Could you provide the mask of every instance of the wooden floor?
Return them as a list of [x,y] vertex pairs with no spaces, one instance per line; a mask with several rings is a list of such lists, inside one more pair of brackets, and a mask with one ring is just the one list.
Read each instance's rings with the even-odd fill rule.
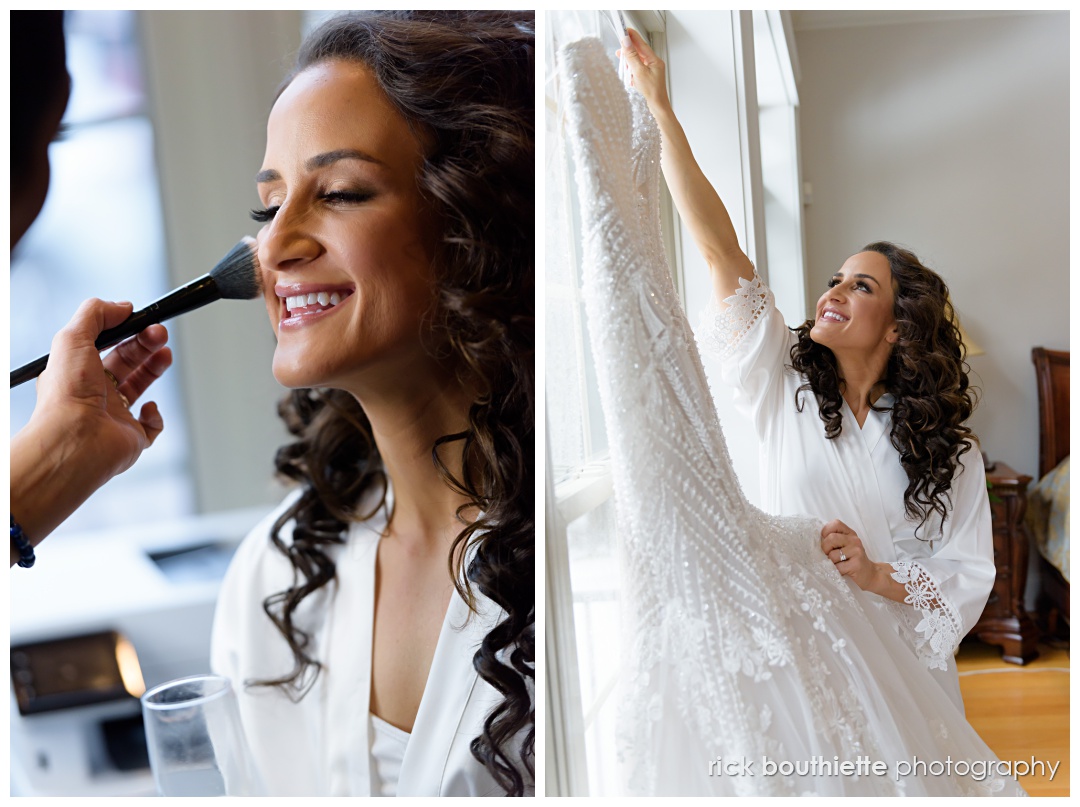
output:
[[[1038,772],[1020,777],[1019,782],[1031,796],[1069,796],[1069,655],[1067,646],[1053,647],[1039,644],[1039,658],[1024,667],[1002,662],[1000,648],[965,640],[957,657],[961,688],[968,719],[983,739],[1002,760],[1031,762],[1032,757],[1048,763],[1045,775]],[[1061,761],[1051,781],[1049,766]]]

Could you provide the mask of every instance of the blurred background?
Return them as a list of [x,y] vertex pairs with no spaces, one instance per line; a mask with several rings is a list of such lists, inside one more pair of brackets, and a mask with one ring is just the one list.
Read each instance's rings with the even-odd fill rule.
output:
[[[146,396],[159,404],[167,428],[134,468],[107,484],[39,548],[36,567],[11,572],[12,716],[11,786],[13,795],[129,795],[154,793],[142,743],[137,694],[161,681],[209,670],[209,628],[219,580],[238,541],[284,495],[273,474],[273,453],[287,438],[275,409],[284,392],[270,374],[274,340],[262,302],[222,301],[168,323],[176,363]],[[52,337],[87,297],[132,301],[137,308],[208,271],[241,237],[258,229],[247,213],[258,204],[254,180],[263,156],[266,117],[303,36],[326,12],[184,12],[68,11],[66,17],[67,62],[73,85],[61,137],[50,149],[52,180],[44,211],[11,257],[11,367],[18,366],[48,351]],[[33,383],[11,391],[11,434],[28,422],[36,398]]]

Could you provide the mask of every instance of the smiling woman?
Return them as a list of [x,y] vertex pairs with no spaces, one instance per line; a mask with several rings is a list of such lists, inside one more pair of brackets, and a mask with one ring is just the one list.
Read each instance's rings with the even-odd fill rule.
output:
[[[346,388],[362,400],[381,367],[394,376],[411,366],[410,377],[432,380],[449,371],[421,344],[421,320],[434,306],[436,227],[416,180],[425,155],[422,143],[379,85],[373,72],[363,64],[333,59],[306,68],[284,89],[270,115],[265,163],[256,180],[266,209],[253,212],[256,220],[265,221],[259,250],[265,271],[266,303],[279,340],[274,361],[275,376],[284,386]],[[325,115],[325,110],[351,108],[364,110],[359,116]],[[331,306],[329,294],[337,294],[339,303]]]
[[[798,341],[791,349],[792,366],[807,377],[798,393],[812,391],[819,401],[819,414],[830,440],[842,433],[841,396],[861,428],[883,394],[891,393],[893,418],[891,437],[909,481],[903,496],[906,515],[924,527],[933,514],[943,521],[949,516],[949,486],[962,469],[959,460],[971,447],[972,431],[966,424],[977,403],[969,384],[959,326],[945,282],[909,251],[887,242],[875,242],[850,258],[829,282],[827,291],[818,300],[816,318],[794,329]],[[858,379],[860,365],[875,368],[873,377]]]
[[214,623],[213,666],[244,686],[239,699],[248,740],[271,795],[524,795],[533,791],[534,564],[533,469],[533,21],[527,12],[382,12],[336,16],[310,35],[269,116],[265,157],[256,179],[260,198],[258,247],[268,314],[277,342],[272,369],[279,383],[294,389],[280,410],[296,441],[278,451],[277,469],[301,488],[244,542],[226,578]]

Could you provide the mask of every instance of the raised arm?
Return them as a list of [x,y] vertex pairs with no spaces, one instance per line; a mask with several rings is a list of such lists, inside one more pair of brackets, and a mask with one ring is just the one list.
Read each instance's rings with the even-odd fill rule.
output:
[[660,129],[662,142],[661,165],[667,184],[680,215],[686,223],[697,246],[710,268],[715,295],[720,304],[739,289],[739,278],[753,279],[754,267],[741,248],[729,215],[719,196],[697,163],[683,129],[672,109],[666,87],[664,62],[659,59],[641,35],[633,29],[628,29],[629,38],[624,38],[619,54],[626,60],[632,75],[632,84],[644,97]]

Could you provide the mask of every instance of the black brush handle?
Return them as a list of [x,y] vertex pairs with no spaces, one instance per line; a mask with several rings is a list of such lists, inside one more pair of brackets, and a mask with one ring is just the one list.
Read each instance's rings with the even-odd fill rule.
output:
[[46,367],[49,355],[47,354],[39,358],[12,371],[10,375],[11,379],[10,388],[18,386],[40,375]]
[[99,351],[109,348],[140,332],[151,325],[157,324],[210,303],[220,298],[216,283],[211,275],[207,274],[153,302],[144,308],[134,312],[118,326],[101,332],[95,341],[95,345]]
[[[111,347],[140,332],[150,325],[157,324],[220,299],[220,292],[214,279],[207,274],[155,301],[144,308],[134,312],[119,325],[101,332],[95,342],[95,347],[100,351]],[[10,372],[10,389],[41,375],[47,365],[49,354],[47,354]]]

